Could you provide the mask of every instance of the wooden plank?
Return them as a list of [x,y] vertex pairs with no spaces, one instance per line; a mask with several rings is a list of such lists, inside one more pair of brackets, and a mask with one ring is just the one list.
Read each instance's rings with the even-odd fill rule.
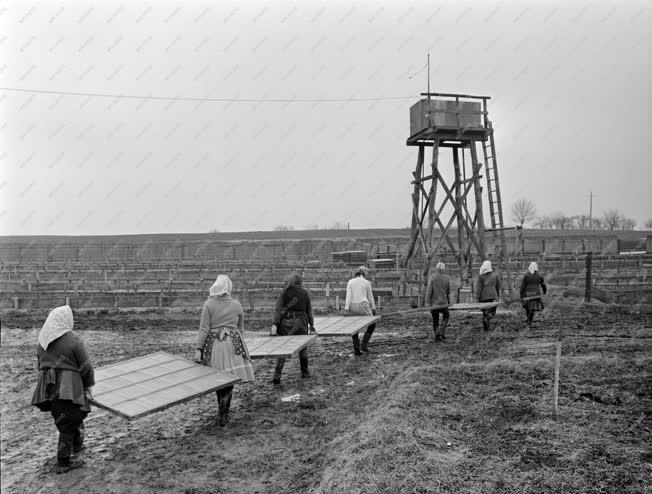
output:
[[421,312],[429,311],[437,309],[443,309],[452,307],[452,304],[445,304],[441,305],[436,305],[418,308],[392,312],[388,313],[384,313],[381,315],[385,316],[389,315],[406,314]]
[[121,401],[114,401],[118,395],[123,401],[138,396],[148,395],[171,387],[206,376],[206,372],[196,364],[192,362],[186,361],[189,365],[184,368],[163,373],[159,376],[147,378],[140,381],[134,382],[115,390],[108,390],[103,393],[99,393],[95,394],[95,398],[102,396],[103,401],[116,404]]
[[382,316],[337,316],[333,317],[329,317],[315,318],[315,330],[319,336],[351,336],[356,334],[370,325],[379,320]]
[[176,359],[178,358],[165,352],[157,352],[146,356],[134,358],[113,364],[100,368],[95,371],[95,378],[96,384],[105,379],[116,377],[120,375],[129,373],[134,369],[143,369],[147,367],[154,367],[162,363]]
[[320,328],[322,329],[326,329],[333,325],[337,324],[340,320],[341,315],[336,317],[318,317],[314,319],[314,325],[319,324]]
[[131,420],[162,410],[197,397],[237,383],[241,380],[236,376],[162,352],[152,354],[109,365],[96,370],[96,374],[99,378],[94,389],[95,393],[90,402],[94,405]]
[[295,356],[304,348],[318,336],[314,334],[308,335],[274,336],[257,337],[245,340],[251,359],[272,358],[290,358]]
[[156,366],[148,367],[144,369],[133,371],[130,373],[105,379],[96,384],[94,388],[94,395],[98,396],[102,394],[101,389],[111,390],[115,388],[115,383],[123,383],[122,387],[127,387],[133,384],[141,384],[168,375],[172,375],[189,368],[195,367],[195,362],[175,360]]
[[450,308],[450,310],[473,310],[489,308],[496,307],[503,303],[499,301],[494,302],[488,302],[466,303],[461,303],[453,304]]
[[265,357],[269,354],[276,354],[284,344],[284,340],[288,336],[267,336],[265,337],[261,337],[262,342],[259,346],[258,342],[254,341],[251,347],[256,349],[253,350],[249,348],[249,340],[246,341],[251,358],[258,358]]

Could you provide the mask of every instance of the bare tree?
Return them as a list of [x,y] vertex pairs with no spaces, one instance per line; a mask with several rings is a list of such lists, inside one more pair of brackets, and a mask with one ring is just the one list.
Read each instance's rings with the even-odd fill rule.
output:
[[652,218],[651,218],[646,221],[644,226],[647,231],[652,231]]
[[338,230],[342,230],[347,229],[347,224],[344,222],[337,221],[331,228],[331,229]]
[[582,214],[575,217],[575,221],[576,225],[579,230],[585,230],[590,229],[591,225],[590,224],[590,219],[588,215],[584,215]]
[[593,218],[592,221],[592,229],[595,230],[603,230],[605,229],[605,225],[604,221],[600,218]]
[[632,230],[634,229],[636,225],[636,221],[634,219],[630,218],[623,218],[621,222],[621,226],[622,230]]
[[604,211],[603,216],[603,221],[608,229],[612,231],[616,229],[621,225],[622,221],[622,216],[620,212],[615,209]]
[[529,221],[535,218],[536,213],[536,209],[534,203],[530,200],[523,198],[519,199],[513,204],[511,212],[512,212],[512,220],[518,223],[522,228],[524,223]]
[[541,229],[549,228],[553,227],[551,218],[549,216],[545,215],[544,216],[540,216],[536,218],[534,224]]
[[293,231],[294,229],[294,227],[293,226],[285,225],[281,225],[274,227],[274,231]]
[[551,215],[551,222],[554,228],[563,230],[567,230],[572,228],[572,224],[573,222],[572,218],[567,216],[564,213],[558,212]]

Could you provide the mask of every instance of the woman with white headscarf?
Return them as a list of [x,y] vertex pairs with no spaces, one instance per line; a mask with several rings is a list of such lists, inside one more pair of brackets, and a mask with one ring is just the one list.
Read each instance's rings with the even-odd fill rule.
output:
[[[485,260],[481,266],[477,283],[477,298],[479,302],[493,302],[499,300],[500,296],[501,284],[500,276],[492,268],[491,261]],[[490,307],[492,308],[482,309],[483,315],[483,327],[485,331],[490,331],[490,322],[496,313],[496,307]]]
[[[254,380],[253,369],[243,333],[244,329],[244,313],[240,303],[231,297],[232,283],[227,275],[219,275],[210,289],[210,297],[203,305],[198,335],[196,343],[195,361],[222,371],[235,375],[240,378],[242,382],[250,382]],[[228,422],[233,385],[216,391],[219,409],[219,426],[225,426]]]
[[[525,275],[521,283],[520,290],[520,295],[523,306],[526,312],[528,326],[532,323],[535,312],[543,310],[543,304],[541,298],[541,294],[546,294],[547,290],[544,279],[538,272],[538,266],[536,262],[531,262]],[[528,301],[522,299],[530,298]]]
[[57,455],[57,471],[63,472],[82,466],[83,462],[71,460],[71,456],[77,454],[82,450],[84,438],[84,419],[90,411],[90,388],[95,384],[93,367],[84,344],[80,337],[72,331],[74,324],[72,309],[68,306],[60,306],[50,312],[39,334],[37,354],[39,375],[31,403],[42,411],[50,411],[59,432]]
[[[449,322],[450,314],[448,307],[450,304],[450,281],[449,277],[445,272],[445,264],[442,262],[438,262],[435,268],[435,273],[429,278],[426,291],[425,302],[426,306],[440,306],[440,308],[431,309],[431,313],[433,322],[433,330],[436,341],[441,341],[446,339],[445,330]],[[439,314],[442,313],[442,324],[440,328],[439,324]]]

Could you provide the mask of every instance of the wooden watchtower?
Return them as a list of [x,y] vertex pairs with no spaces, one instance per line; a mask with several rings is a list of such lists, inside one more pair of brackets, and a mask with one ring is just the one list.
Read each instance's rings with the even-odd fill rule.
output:
[[[493,126],[488,116],[487,104],[491,97],[429,92],[420,94],[425,97],[410,107],[410,135],[406,145],[418,147],[417,162],[413,177],[411,236],[407,254],[407,271],[412,272],[414,260],[420,251],[424,258],[422,286],[426,283],[433,262],[445,251],[455,255],[459,266],[462,286],[466,286],[472,277],[471,266],[473,254],[485,260],[488,254],[487,241],[490,233],[494,252],[506,271],[506,246]],[[485,224],[485,214],[483,202],[483,179],[486,186],[487,201],[489,208],[489,225]],[[446,149],[452,150],[452,170],[448,169],[444,153]],[[426,148],[433,148],[430,169],[426,166]],[[483,163],[478,158],[478,144],[481,149]]]

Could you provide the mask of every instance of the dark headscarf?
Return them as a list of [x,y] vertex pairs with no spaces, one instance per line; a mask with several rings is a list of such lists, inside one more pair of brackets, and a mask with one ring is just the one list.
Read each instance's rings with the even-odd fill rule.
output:
[[364,265],[359,267],[354,271],[354,277],[359,275],[363,275],[365,278],[368,277],[369,273],[369,269],[365,266]]

